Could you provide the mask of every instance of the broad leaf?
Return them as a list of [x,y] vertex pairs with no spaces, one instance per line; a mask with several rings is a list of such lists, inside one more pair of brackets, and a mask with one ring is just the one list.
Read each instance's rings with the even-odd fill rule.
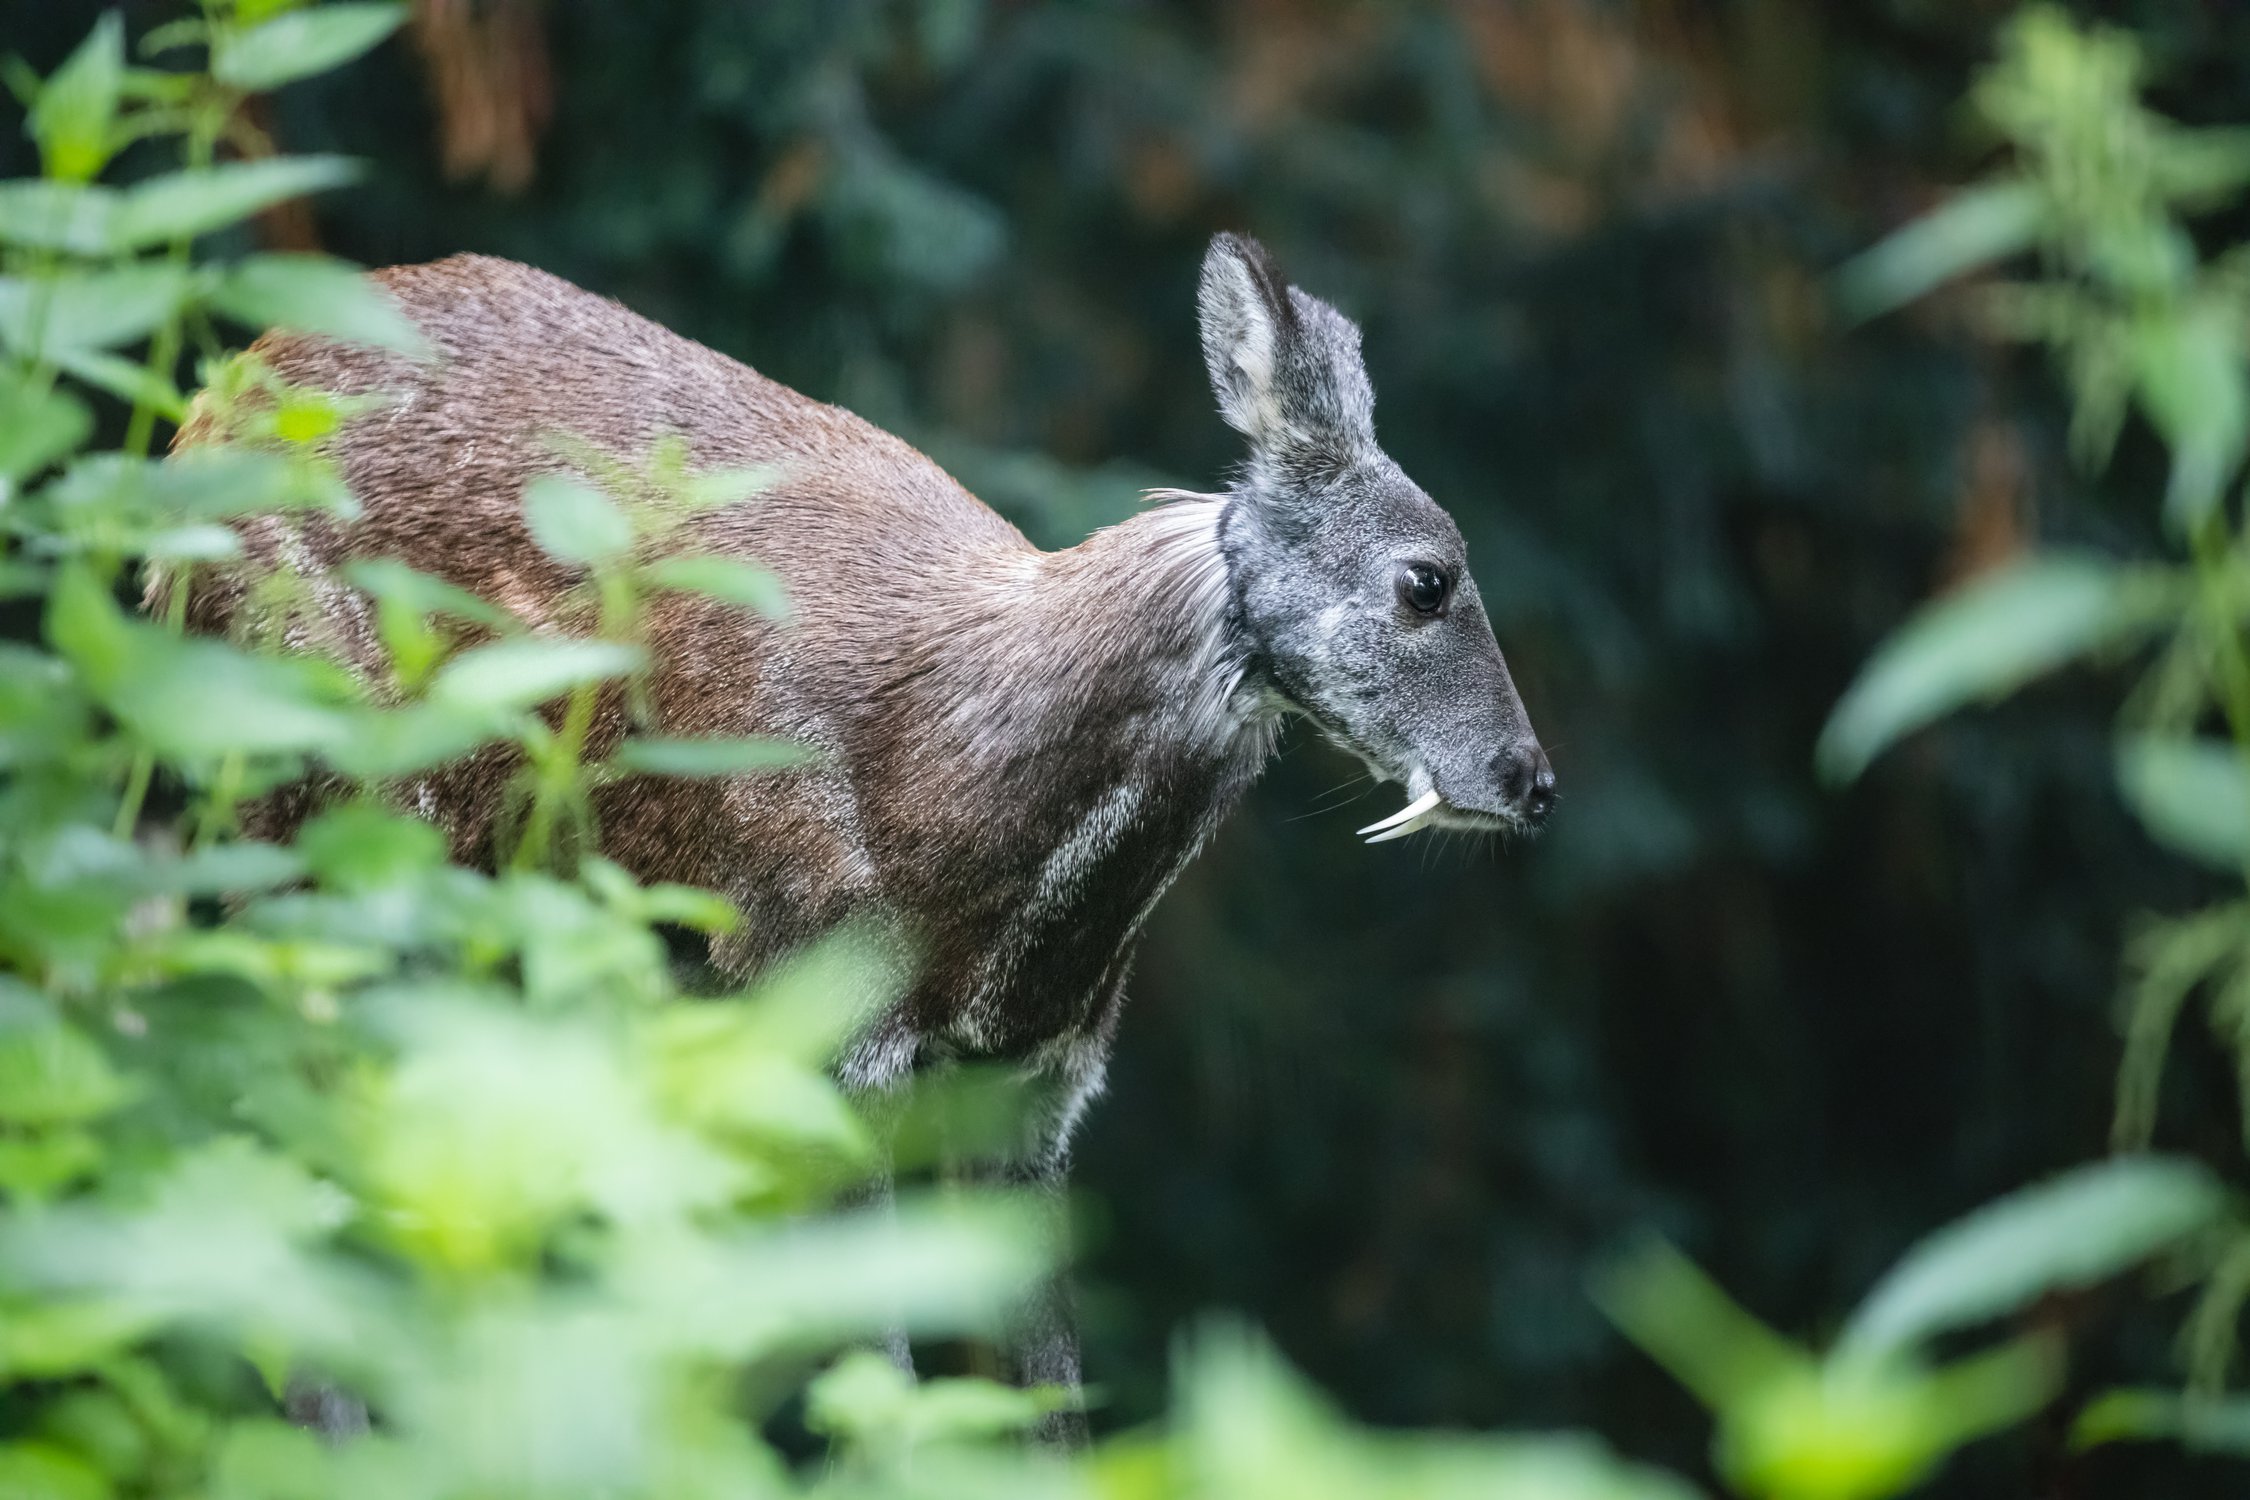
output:
[[445,615],[496,630],[518,629],[516,618],[478,595],[392,559],[375,559],[348,563],[341,571],[348,582],[383,602],[394,603],[421,616]]
[[37,179],[0,182],[0,245],[55,251],[87,257],[108,254],[114,243],[114,224],[124,198],[116,190],[93,184],[76,184]]
[[333,69],[378,45],[406,20],[405,6],[392,4],[341,3],[288,12],[229,37],[215,50],[211,66],[217,80],[246,90],[264,91]]
[[787,618],[789,604],[778,577],[762,567],[722,556],[703,554],[664,558],[649,565],[645,573],[660,588],[700,594],[724,602],[750,608],[775,619]]
[[117,12],[105,12],[86,39],[44,83],[29,114],[29,131],[39,144],[48,178],[80,184],[96,176],[111,159],[114,126],[125,68],[122,23]]
[[355,162],[334,156],[275,157],[178,171],[143,181],[125,192],[109,226],[112,249],[129,250],[195,237],[233,224],[276,204],[351,181],[359,174]]
[[2240,873],[2250,861],[2250,777],[2238,748],[2230,742],[2150,737],[2131,739],[2118,749],[2119,780],[2126,799],[2154,839],[2177,852],[2231,873]]
[[2198,1397],[2173,1390],[2122,1389],[2105,1392],[2087,1404],[2072,1427],[2071,1444],[2081,1449],[2111,1442],[2130,1440],[2169,1440],[2195,1451],[2250,1457],[2250,1399],[2237,1396]]
[[527,486],[524,503],[527,524],[535,540],[551,556],[562,562],[583,566],[604,562],[629,551],[634,539],[631,521],[609,498],[581,482],[563,475],[536,476]]
[[2134,633],[2156,617],[2154,591],[2113,564],[2083,555],[2045,554],[2009,565],[1925,606],[1879,648],[1831,715],[1819,742],[1817,758],[1822,774],[1835,781],[1852,780],[1882,750],[1902,736],[1970,703],[1999,699],[2035,677]]
[[2172,450],[2166,509],[2168,520],[2185,532],[2212,511],[2240,467],[2250,430],[2250,376],[2246,376],[2237,311],[2215,299],[2204,299],[2172,313],[2141,319],[2133,334],[2133,359],[2141,399],[2151,420]]
[[2011,1312],[2048,1293],[2079,1288],[2116,1276],[2218,1221],[2229,1208],[2226,1191],[2206,1169],[2187,1160],[2128,1156],[2085,1167],[1997,1200],[1919,1242],[1876,1287],[1845,1328],[1841,1349],[1878,1355],[1909,1348],[1934,1336]]
[[91,415],[84,404],[62,390],[35,388],[27,378],[0,379],[0,493],[5,493],[5,482],[26,478],[78,448],[91,432]]
[[803,764],[811,754],[805,746],[794,741],[768,737],[737,738],[635,738],[626,740],[616,751],[615,763],[624,769],[647,774],[678,777],[710,777],[789,768]]
[[146,407],[173,424],[185,421],[187,401],[174,383],[142,362],[99,350],[67,348],[53,351],[53,356],[64,371],[78,380],[114,396],[130,407]]
[[630,673],[641,664],[640,652],[616,643],[580,639],[526,638],[503,641],[473,648],[446,664],[433,683],[431,697],[438,702],[496,709],[532,708],[577,687]]
[[416,355],[426,354],[428,346],[416,327],[391,298],[352,264],[326,256],[307,254],[253,255],[230,267],[206,295],[214,310],[255,328],[279,328]]
[[1847,263],[1838,276],[1839,299],[1854,318],[1868,318],[1909,303],[1956,276],[2031,248],[2046,225],[2049,210],[2042,190],[2031,182],[2008,182],[1967,189]]
[[171,317],[187,299],[190,282],[185,270],[168,264],[144,263],[95,272],[60,274],[35,280],[0,276],[0,341],[27,359],[52,358],[72,351],[110,349],[145,337]]

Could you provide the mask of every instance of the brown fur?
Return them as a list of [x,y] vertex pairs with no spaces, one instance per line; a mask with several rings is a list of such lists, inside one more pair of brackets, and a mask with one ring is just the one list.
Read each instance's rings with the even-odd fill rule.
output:
[[[898,916],[918,938],[920,976],[906,1002],[870,1029],[846,1075],[878,1085],[933,1054],[971,1053],[1062,1062],[1058,1108],[1067,1118],[1097,1076],[1132,938],[1149,906],[1254,773],[1266,743],[1253,714],[1228,712],[1217,733],[1189,712],[1226,668],[1212,582],[1217,564],[1169,505],[1047,555],[903,441],[543,272],[479,256],[375,273],[437,350],[432,363],[299,338],[268,336],[257,349],[288,382],[384,399],[342,431],[334,452],[365,513],[357,520],[257,518],[243,529],[254,566],[290,558],[316,578],[351,558],[394,557],[507,606],[537,629],[561,628],[559,600],[579,576],[538,549],[521,516],[526,480],[565,467],[549,438],[563,432],[630,461],[682,433],[698,469],[774,466],[771,489],[699,520],[696,546],[761,563],[782,575],[795,611],[787,625],[689,595],[662,595],[652,614],[654,731],[669,735],[786,735],[812,744],[825,760],[805,770],[702,782],[639,778],[608,788],[598,806],[603,851],[644,879],[694,882],[728,894],[750,921],[716,959],[739,975],[870,907]],[[510,761],[489,751],[421,780],[415,798],[469,860],[484,860]],[[363,674],[381,670],[358,599],[336,584],[322,591],[330,632]],[[220,632],[244,622],[245,577],[200,580],[188,612],[193,628]],[[626,727],[610,702],[591,748],[601,754]],[[302,794],[266,809],[267,833],[303,814]],[[1051,863],[1076,833],[1087,848],[1084,870]]]

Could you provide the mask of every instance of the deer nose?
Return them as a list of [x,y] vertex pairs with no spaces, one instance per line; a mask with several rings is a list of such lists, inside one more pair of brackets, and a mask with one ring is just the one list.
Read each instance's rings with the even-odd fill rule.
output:
[[1500,753],[1495,767],[1504,799],[1531,825],[1537,826],[1546,820],[1556,799],[1556,776],[1542,748],[1535,743],[1513,747]]

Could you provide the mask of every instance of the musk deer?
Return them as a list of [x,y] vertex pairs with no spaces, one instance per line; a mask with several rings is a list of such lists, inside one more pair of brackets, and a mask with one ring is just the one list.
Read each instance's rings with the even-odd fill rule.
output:
[[[474,256],[374,273],[436,350],[430,362],[276,335],[259,349],[289,382],[382,397],[340,431],[333,450],[364,511],[357,519],[259,517],[244,527],[248,558],[313,574],[331,634],[364,673],[381,673],[364,603],[332,574],[350,558],[391,556],[503,604],[537,629],[556,629],[574,574],[535,545],[520,507],[527,480],[562,467],[554,433],[623,456],[683,436],[699,467],[767,466],[779,477],[760,495],[695,517],[692,544],[774,569],[794,607],[786,623],[689,595],[662,596],[650,622],[650,712],[665,735],[786,735],[823,752],[801,769],[712,781],[639,779],[609,786],[598,807],[602,850],[644,879],[695,882],[731,896],[749,920],[714,962],[743,975],[854,915],[879,909],[915,933],[916,977],[902,999],[866,1024],[837,1066],[848,1087],[880,1091],[939,1059],[995,1059],[1017,1068],[1039,1125],[1015,1172],[1056,1182],[1078,1114],[1100,1087],[1134,945],[1152,906],[1260,771],[1282,717],[1296,712],[1405,793],[1404,808],[1361,831],[1374,843],[1430,827],[1531,830],[1548,814],[1555,783],[1495,640],[1454,523],[1377,445],[1356,325],[1286,280],[1257,242],[1223,233],[1209,247],[1198,288],[1203,351],[1222,417],[1248,440],[1248,460],[1223,494],[1160,493],[1147,510],[1064,551],[1045,553],[906,443],[546,273]],[[412,797],[466,858],[484,858],[508,767],[482,755],[424,779]],[[1077,1343],[1059,1300],[1030,1317],[1017,1349],[1020,1378],[1076,1384]],[[188,614],[195,628],[223,632],[251,608],[243,574],[200,580]],[[302,793],[269,804],[265,832],[302,813]],[[615,706],[596,736],[625,730]]]

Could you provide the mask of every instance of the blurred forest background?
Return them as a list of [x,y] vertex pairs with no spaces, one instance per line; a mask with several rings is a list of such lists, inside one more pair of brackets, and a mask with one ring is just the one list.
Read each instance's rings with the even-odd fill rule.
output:
[[[1356,1415],[1376,1423],[1594,1426],[1635,1456],[1698,1471],[1708,1427],[1688,1396],[1611,1332],[1581,1290],[1589,1259],[1636,1226],[1660,1226],[1753,1309],[1813,1333],[1921,1232],[2008,1188],[2104,1150],[2116,1060],[2117,955],[2131,913],[2188,905],[2203,889],[2118,807],[2103,728],[2116,688],[2080,674],[1924,735],[1840,794],[1813,777],[1815,734],[1871,647],[1923,598],[2044,538],[2149,549],[2162,454],[2139,432],[2097,483],[2067,461],[2064,401],[2037,355],[1979,342],[1948,297],[1860,329],[1831,310],[1829,272],[1973,172],[1990,149],[1955,103],[2011,6],[1989,0],[1492,0],[882,4],[867,0],[420,0],[412,28],[363,65],[286,93],[264,121],[281,148],[372,158],[366,187],[262,223],[265,241],[386,265],[476,249],[541,265],[911,438],[1048,546],[1126,514],[1146,485],[1216,488],[1238,448],[1213,411],[1193,328],[1194,268],[1213,230],[1261,236],[1297,281],[1362,320],[1384,444],[1460,521],[1511,666],[1561,776],[1564,803],[1536,843],[1360,846],[1349,830],[1381,811],[1349,762],[1300,731],[1247,807],[1165,901],[1143,955],[1107,1098],[1080,1137],[1090,1372],[1121,1422],[1159,1407],[1171,1331],[1205,1307],[1241,1308]],[[2074,6],[2135,29],[2156,65],[2155,105],[2189,122],[2250,120],[2250,8],[2215,0]],[[2166,1143],[2232,1161],[2231,1063],[2197,1035],[2180,1048]],[[83,36],[98,7],[75,0],[5,0],[4,42],[45,71]],[[1957,1465],[1945,1493],[2021,1492],[2022,1440]],[[2160,1369],[2171,1317],[2119,1311],[2111,1353]],[[27,145],[7,140],[0,173],[29,171]],[[135,34],[171,5],[126,4]]]

